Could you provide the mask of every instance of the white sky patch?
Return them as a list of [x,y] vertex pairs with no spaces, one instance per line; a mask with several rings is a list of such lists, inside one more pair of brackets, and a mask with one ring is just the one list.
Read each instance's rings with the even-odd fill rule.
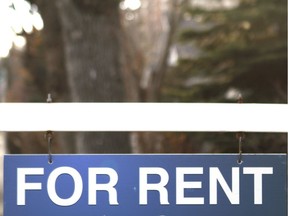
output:
[[13,41],[16,49],[20,49],[20,50],[24,48],[26,44],[26,40],[25,37],[18,35],[17,34]]
[[0,43],[0,58],[4,58],[8,57],[9,53],[9,49],[5,48],[7,47],[2,47]]
[[11,30],[10,32],[8,28],[1,28],[2,26],[6,27],[5,25],[1,25],[3,24],[2,21],[3,21],[0,17],[1,22],[0,20],[0,58],[3,57],[7,57],[9,54],[9,50],[12,48],[13,44],[13,38],[14,36],[12,31]]
[[141,6],[141,1],[139,0],[125,0],[120,3],[120,7],[122,10],[126,10],[128,9],[133,11],[139,9]]
[[44,25],[43,20],[38,10],[37,6],[31,4],[25,0],[0,0],[0,58],[4,58],[8,56],[10,50],[14,44],[17,49],[21,49],[25,47],[26,43],[26,39],[22,36],[20,36],[23,32],[32,33],[34,29],[39,31],[43,29]]
[[33,25],[35,28],[35,29],[39,31],[43,29],[44,27],[44,23],[40,14],[39,13],[35,13],[33,17],[32,16],[32,21]]

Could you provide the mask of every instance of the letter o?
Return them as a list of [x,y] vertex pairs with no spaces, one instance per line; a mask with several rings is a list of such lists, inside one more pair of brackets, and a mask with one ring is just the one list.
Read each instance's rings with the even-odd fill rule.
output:
[[[69,167],[60,167],[58,168],[57,168],[51,172],[48,178],[47,185],[47,191],[50,198],[54,203],[60,206],[70,206],[76,203],[80,198],[82,194],[83,188],[83,182],[81,176],[77,170],[73,168]],[[63,199],[59,197],[56,191],[56,187],[55,187],[57,179],[61,174],[67,174],[69,175],[73,178],[74,182],[74,191],[72,195],[68,198]]]

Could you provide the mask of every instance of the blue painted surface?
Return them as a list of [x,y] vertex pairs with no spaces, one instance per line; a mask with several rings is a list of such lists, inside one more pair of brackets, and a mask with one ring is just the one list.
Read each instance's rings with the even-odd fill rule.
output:
[[[60,216],[64,215],[75,216],[143,216],[227,216],[253,216],[257,215],[266,216],[287,216],[287,210],[286,202],[287,190],[286,180],[287,172],[287,155],[243,155],[244,162],[240,165],[236,162],[237,158],[236,154],[208,155],[193,155],[185,154],[183,155],[53,155],[53,164],[48,164],[48,155],[5,155],[4,160],[4,216],[49,216],[53,215]],[[80,173],[83,181],[83,191],[80,200],[72,206],[65,207],[56,205],[52,202],[47,193],[47,178],[54,169],[63,166],[73,167]],[[88,205],[88,171],[89,167],[111,167],[118,173],[118,182],[116,186],[119,205],[115,206],[109,205],[107,192],[97,192],[97,205]],[[155,191],[148,192],[148,205],[139,205],[139,167],[162,167],[169,173],[169,181],[167,185],[169,205],[161,205],[159,201],[159,193]],[[231,188],[231,173],[232,167],[240,167],[240,205],[232,205],[219,185],[218,190],[218,205],[209,205],[209,167],[218,167],[226,181]],[[175,197],[176,187],[176,167],[203,167],[203,175],[185,175],[185,181],[202,181],[202,189],[185,189],[185,197],[204,197],[204,205],[176,205]],[[26,177],[26,182],[42,182],[42,190],[26,191],[26,206],[17,206],[17,168],[44,168],[44,175]],[[254,205],[254,183],[253,175],[243,175],[243,167],[273,167],[273,175],[263,175],[263,205]],[[68,198],[74,192],[74,181],[67,175],[62,175],[57,179],[56,190],[60,198]],[[148,179],[149,183],[159,182],[159,176],[151,175]],[[105,176],[99,176],[99,181],[104,183],[110,180]]]

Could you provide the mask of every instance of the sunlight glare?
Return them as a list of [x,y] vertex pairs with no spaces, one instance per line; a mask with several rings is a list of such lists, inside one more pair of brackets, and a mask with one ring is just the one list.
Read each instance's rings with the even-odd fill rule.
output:
[[27,33],[29,34],[33,32],[33,26],[30,19],[27,17],[23,20],[22,26],[23,30]]
[[15,35],[13,42],[15,46],[15,48],[20,50],[24,48],[26,44],[26,40],[25,37],[17,35],[16,37]]
[[6,47],[2,47],[0,43],[0,58],[4,58],[8,57],[9,53],[9,51]]
[[120,3],[120,8],[123,10],[129,9],[133,11],[136,10],[138,10],[141,6],[141,1],[139,0],[124,0],[124,1]]
[[38,11],[37,5],[31,5],[28,1],[24,0],[3,0],[5,1],[0,0],[0,58],[4,58],[8,56],[10,50],[14,44],[16,48],[20,50],[24,48],[26,44],[26,38],[20,35],[24,31],[29,34],[33,32],[34,29],[39,31],[43,29],[44,25],[43,20],[41,16]]
[[41,15],[37,12],[38,13],[34,13],[32,17],[32,21],[33,25],[35,28],[35,29],[39,31],[43,29],[44,25]]
[[3,58],[7,57],[9,53],[9,50],[12,48],[13,44],[13,37],[14,35],[12,31],[8,28],[6,23],[3,22],[3,20],[0,20],[0,59],[1,57]]

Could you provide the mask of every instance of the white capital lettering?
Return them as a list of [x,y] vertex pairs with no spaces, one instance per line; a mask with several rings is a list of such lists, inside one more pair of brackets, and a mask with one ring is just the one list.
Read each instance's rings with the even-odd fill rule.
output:
[[[89,181],[88,201],[89,205],[96,205],[97,201],[97,191],[107,191],[109,195],[109,204],[112,205],[119,205],[117,197],[117,191],[115,188],[116,183],[117,185],[118,179],[118,175],[116,171],[114,169],[110,168],[89,168],[89,178],[88,183]],[[97,183],[97,175],[108,175],[110,179],[111,180],[107,183]]]
[[197,181],[193,181],[187,182],[184,180],[184,176],[188,174],[203,174],[203,168],[201,167],[193,167],[185,168],[179,167],[177,168],[176,169],[176,204],[181,205],[187,205],[200,204],[204,204],[204,198],[202,197],[185,197],[184,194],[184,189],[190,188],[188,189],[201,188],[202,188],[202,182]]
[[218,167],[211,167],[210,170],[210,204],[217,204],[217,183],[218,181],[224,191],[229,200],[231,204],[239,204],[240,200],[239,183],[239,168],[237,167],[233,167],[232,170],[232,189],[230,189],[227,183],[221,173]]
[[[58,168],[57,168],[51,172],[48,178],[47,185],[47,191],[50,198],[54,203],[60,206],[70,206],[76,203],[80,198],[82,194],[83,186],[83,184],[81,176],[77,170],[73,168],[69,167],[60,167]],[[60,198],[57,193],[56,190],[56,182],[58,177],[63,174],[66,174],[72,177],[72,178],[74,182],[74,190],[72,195],[68,198]]]
[[250,174],[254,175],[254,204],[262,204],[262,188],[263,190],[262,183],[262,175],[267,174],[273,174],[273,168],[271,167],[245,167],[243,170],[243,174]]
[[[168,192],[166,188],[165,187],[167,184],[169,180],[169,176],[166,170],[162,168],[158,167],[141,167],[139,171],[139,201],[140,205],[147,205],[148,201],[147,200],[148,191],[157,191],[159,192],[160,200],[160,204],[163,205],[169,205],[168,198]],[[160,177],[160,182],[158,183],[148,183],[148,175],[159,175]]]
[[26,203],[26,195],[25,191],[28,190],[40,190],[42,189],[42,185],[43,184],[34,182],[35,183],[27,183],[26,180],[26,176],[29,175],[43,175],[44,173],[44,168],[17,168],[17,205],[25,205]]

